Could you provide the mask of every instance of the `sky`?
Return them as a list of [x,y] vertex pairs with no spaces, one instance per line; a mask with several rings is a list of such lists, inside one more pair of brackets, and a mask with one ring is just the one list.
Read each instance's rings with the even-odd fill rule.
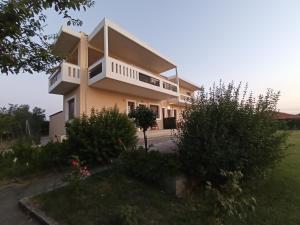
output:
[[[278,106],[280,111],[291,113],[300,113],[300,0],[254,0],[250,1],[230,0],[188,0],[184,1],[174,0],[129,0],[125,1],[117,0],[95,0],[95,6],[85,12],[73,13],[74,16],[80,18],[83,22],[83,26],[71,28],[77,31],[82,31],[89,34],[104,17],[113,21],[172,60],[177,64],[179,74],[183,77],[207,88],[221,79],[225,82],[239,82],[248,83],[249,89],[256,95],[263,93],[269,88],[282,92]],[[16,104],[28,104],[32,107],[36,106],[46,109],[46,114],[50,115],[62,109],[62,96],[48,94],[48,74],[36,74],[0,75],[0,106],[4,106],[9,103]],[[45,12],[48,15],[46,33],[57,33],[61,25],[66,25],[66,21],[51,10]]]

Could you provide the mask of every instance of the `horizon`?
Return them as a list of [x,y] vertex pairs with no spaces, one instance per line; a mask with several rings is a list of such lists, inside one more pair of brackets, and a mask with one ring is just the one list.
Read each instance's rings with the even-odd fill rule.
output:
[[[299,61],[300,55],[300,16],[298,12],[300,8],[300,2],[289,1],[284,4],[279,1],[253,1],[249,3],[235,1],[223,2],[212,1],[208,3],[204,2],[192,1],[188,4],[181,2],[175,4],[170,1],[160,2],[156,0],[151,2],[133,0],[120,3],[115,0],[104,3],[96,2],[95,6],[85,12],[73,13],[84,22],[82,27],[69,27],[77,31],[82,31],[89,34],[104,17],[108,18],[176,63],[178,67],[179,75],[200,85],[207,89],[215,82],[221,80],[227,83],[233,81],[237,84],[241,81],[244,84],[248,83],[249,91],[253,91],[255,96],[265,93],[268,88],[282,92],[278,107],[281,112],[296,114],[300,113],[300,91],[298,87],[300,79],[300,65]],[[0,108],[9,104],[28,104],[32,108],[36,106],[45,109],[47,117],[52,114],[62,110],[62,96],[48,94],[48,74],[33,74],[7,75],[1,74],[0,79]],[[66,21],[59,17],[52,11],[48,11],[47,26],[46,33],[57,33],[61,25],[65,25]],[[98,11],[105,8],[102,13]]]

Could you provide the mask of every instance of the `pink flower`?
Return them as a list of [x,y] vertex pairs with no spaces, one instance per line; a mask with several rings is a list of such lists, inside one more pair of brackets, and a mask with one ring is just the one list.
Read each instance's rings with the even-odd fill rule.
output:
[[74,159],[72,161],[72,166],[74,167],[78,167],[79,165],[79,161]]

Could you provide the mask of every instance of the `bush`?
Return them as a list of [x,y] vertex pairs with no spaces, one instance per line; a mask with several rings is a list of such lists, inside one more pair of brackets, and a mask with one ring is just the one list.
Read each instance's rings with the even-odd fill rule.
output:
[[106,163],[112,159],[118,157],[121,152],[126,149],[135,147],[137,142],[136,129],[132,121],[124,113],[120,113],[116,107],[112,108],[106,109],[105,108],[100,111],[91,110],[91,116],[84,115],[80,118],[76,118],[66,125],[67,138],[67,144],[70,152],[75,155],[79,156],[79,158],[88,162],[98,162],[100,161]]
[[223,176],[220,176],[220,170],[227,171],[241,171],[245,179],[252,178],[264,173],[283,157],[286,147],[286,133],[277,131],[277,122],[273,118],[278,100],[279,94],[269,90],[264,97],[262,95],[256,100],[250,95],[246,100],[247,89],[246,87],[241,97],[241,84],[236,87],[231,82],[227,87],[221,82],[219,86],[215,86],[207,93],[202,90],[197,98],[193,100],[191,106],[188,106],[182,115],[182,121],[179,128],[178,137],[178,144],[180,160],[187,175],[200,179],[204,182],[211,181],[213,185],[223,185],[226,180]]
[[146,181],[151,182],[160,182],[164,177],[176,175],[180,172],[180,164],[177,155],[172,153],[161,153],[157,151],[151,151],[147,153],[142,149],[127,151],[122,154],[120,158],[121,164],[121,171],[123,171],[130,176]]
[[51,142],[44,146],[33,146],[31,140],[22,140],[16,142],[12,147],[11,151],[0,154],[0,179],[3,178],[19,177],[37,172],[53,169],[58,169],[65,166],[68,159],[70,157],[66,151],[64,143],[53,143]]

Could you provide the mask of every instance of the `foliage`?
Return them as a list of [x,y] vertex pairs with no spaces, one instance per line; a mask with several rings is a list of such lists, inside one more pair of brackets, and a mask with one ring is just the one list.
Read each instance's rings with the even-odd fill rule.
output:
[[142,129],[144,136],[144,141],[146,153],[148,150],[147,139],[146,132],[148,129],[156,125],[156,116],[155,112],[143,105],[140,105],[135,109],[130,112],[128,116],[130,117],[128,118],[133,118],[135,123],[137,126],[138,127]]
[[82,187],[81,182],[84,178],[85,179],[91,175],[90,172],[86,166],[81,162],[79,158],[74,156],[72,161],[71,162],[71,172],[67,175],[65,179],[69,184],[68,188],[75,202],[71,203],[72,204],[77,203],[78,200],[81,196],[81,191]]
[[128,205],[125,205],[121,207],[120,218],[120,225],[139,225],[138,220],[138,211],[137,207]]
[[54,9],[56,13],[57,13],[67,20],[68,25],[81,25],[82,21],[71,17],[69,10],[77,11],[91,7],[95,4],[93,0],[71,0],[67,1],[59,0],[37,0],[33,1],[23,0],[14,1],[8,0],[4,0],[0,2],[0,69],[1,73],[19,73],[20,71],[32,73],[34,71],[36,72],[49,71],[61,58],[51,54],[51,43],[54,36],[45,34],[46,21],[47,17],[44,10]]
[[126,149],[134,147],[137,144],[136,129],[133,124],[124,113],[120,113],[116,107],[112,108],[104,109],[100,111],[92,110],[90,116],[84,115],[80,118],[76,118],[66,125],[66,131],[68,138],[67,142],[70,153],[78,156],[83,160],[90,162],[94,162],[98,161],[106,163],[112,159],[118,157],[120,153]]
[[280,124],[280,128],[284,130],[300,130],[300,119],[295,119],[297,120],[282,120],[277,122]]
[[231,83],[226,87],[222,82],[217,86],[214,85],[206,94],[204,90],[200,91],[198,98],[193,100],[191,106],[187,107],[183,113],[178,136],[179,155],[185,171],[187,175],[198,178],[204,183],[207,181],[211,181],[213,185],[223,185],[226,179],[218,173],[220,170],[229,171],[242,171],[245,180],[264,174],[268,169],[273,167],[277,161],[283,157],[285,152],[287,133],[277,131],[277,123],[273,119],[273,115],[276,111],[276,106],[279,97],[279,93],[275,93],[269,89],[265,96],[260,95],[257,100],[252,97],[252,93],[246,100],[247,90],[247,86],[241,97],[241,84],[236,87]]
[[250,210],[254,211],[256,203],[255,197],[249,197],[244,195],[243,190],[241,184],[241,179],[243,178],[243,174],[239,171],[233,171],[235,172],[221,170],[219,174],[227,180],[225,184],[217,187],[214,187],[211,182],[208,181],[206,185],[205,197],[207,205],[207,209],[208,223],[212,225],[224,225],[226,218],[235,217],[235,218],[244,219],[247,217],[247,212]]
[[48,125],[47,127],[46,122],[45,110],[41,109],[42,108],[34,107],[31,112],[29,105],[16,105],[10,104],[8,108],[4,107],[0,109],[0,146],[3,140],[10,140],[20,138],[29,137],[29,136],[33,137],[36,142],[40,142],[39,141],[40,136],[46,132],[42,130],[48,130]]
[[180,172],[180,163],[176,154],[170,153],[161,153],[157,151],[150,151],[147,153],[141,149],[137,150],[132,150],[123,152],[120,158],[121,171],[122,171],[131,176],[145,181],[152,182],[160,182],[164,177],[176,175]]
[[0,153],[0,179],[16,177],[19,177],[42,171],[53,169],[57,170],[65,166],[66,162],[69,157],[66,152],[64,143],[53,143],[51,142],[44,146],[36,146],[32,144],[32,140],[28,139],[20,140],[13,144],[11,151],[7,151]]

